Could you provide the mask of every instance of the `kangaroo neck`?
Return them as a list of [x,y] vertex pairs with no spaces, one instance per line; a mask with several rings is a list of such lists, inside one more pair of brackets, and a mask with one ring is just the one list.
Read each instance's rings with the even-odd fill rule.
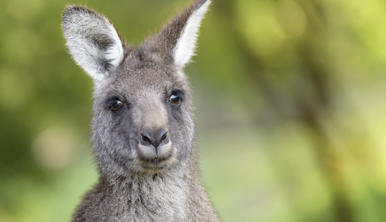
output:
[[186,212],[187,199],[190,191],[188,178],[192,178],[190,176],[185,174],[183,170],[173,170],[168,172],[160,173],[153,175],[137,173],[125,177],[121,176],[114,179],[101,178],[99,185],[101,187],[100,191],[108,198],[115,202],[116,209],[121,209],[119,214],[124,215],[137,214],[141,214],[141,218],[148,220],[163,221],[170,221],[171,217],[175,221],[186,221]]

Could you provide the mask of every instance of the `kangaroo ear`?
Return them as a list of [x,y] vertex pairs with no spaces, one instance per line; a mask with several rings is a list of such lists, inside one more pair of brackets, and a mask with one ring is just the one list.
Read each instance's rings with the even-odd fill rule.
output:
[[110,22],[103,16],[85,7],[77,6],[70,6],[65,9],[62,18],[62,28],[67,42],[66,44],[70,52],[77,64],[81,67],[95,80],[99,81],[108,76],[111,71],[121,63],[124,57],[124,51],[125,45],[121,40],[118,33]]
[[208,9],[211,2],[211,0],[197,0],[187,8],[175,17],[166,25],[162,29],[158,35],[158,43],[166,47],[167,54],[171,56],[176,66],[181,69],[189,62],[190,62],[193,55],[195,54],[196,42],[201,21]]

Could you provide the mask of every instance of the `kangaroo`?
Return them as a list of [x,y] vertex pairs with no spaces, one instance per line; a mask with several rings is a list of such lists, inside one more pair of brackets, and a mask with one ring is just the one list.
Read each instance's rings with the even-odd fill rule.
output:
[[84,197],[73,215],[72,221],[198,221],[218,221],[218,217],[200,180],[197,163],[194,126],[192,111],[192,97],[189,85],[183,69],[190,61],[195,52],[195,47],[199,26],[211,2],[210,0],[197,0],[178,14],[155,35],[148,38],[137,48],[125,43],[108,19],[92,10],[81,6],[67,6],[62,16],[62,27],[69,51],[75,61],[94,81],[92,133],[93,151],[99,170],[99,181]]

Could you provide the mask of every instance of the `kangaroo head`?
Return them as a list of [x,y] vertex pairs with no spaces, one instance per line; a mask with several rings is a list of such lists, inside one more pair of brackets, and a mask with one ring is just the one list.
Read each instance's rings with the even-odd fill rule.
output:
[[198,0],[180,13],[161,29],[159,33],[145,40],[143,44],[136,48],[125,43],[113,26],[105,17],[87,8],[79,6],[70,6],[66,8],[62,18],[62,26],[69,50],[76,63],[86,71],[94,80],[94,114],[92,128],[92,136],[94,144],[94,151],[101,171],[105,174],[124,175],[131,172],[158,172],[175,167],[185,162],[193,155],[194,125],[191,112],[191,94],[189,85],[183,72],[183,68],[191,59],[194,54],[197,35],[201,20],[208,8],[211,0]]

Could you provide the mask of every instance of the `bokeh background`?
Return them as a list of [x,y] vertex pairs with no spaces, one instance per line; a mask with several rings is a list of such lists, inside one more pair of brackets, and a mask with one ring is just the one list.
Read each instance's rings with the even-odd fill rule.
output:
[[[349,1],[341,0],[215,0],[202,25],[196,61],[186,69],[194,91],[196,108],[195,112],[202,176],[211,198],[224,222],[244,221],[249,222],[386,222],[386,0]],[[1,0],[0,5],[0,222],[68,222],[80,198],[97,180],[96,167],[92,158],[89,140],[92,103],[91,99],[92,81],[71,59],[65,48],[60,26],[61,14],[66,4],[84,4],[102,13],[110,19],[127,41],[138,45],[147,34],[156,32],[168,18],[190,1],[186,0],[86,0]]]

